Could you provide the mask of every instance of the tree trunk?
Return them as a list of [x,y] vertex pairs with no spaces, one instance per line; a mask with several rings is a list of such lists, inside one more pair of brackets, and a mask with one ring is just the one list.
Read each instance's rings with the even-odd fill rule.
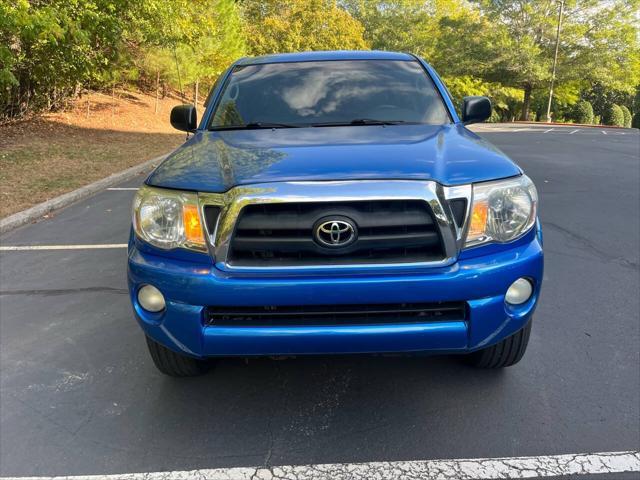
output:
[[157,115],[158,111],[159,95],[159,90],[160,74],[159,70],[157,70],[156,81],[156,85],[155,104],[155,112]]
[[199,81],[200,80],[196,79],[195,86],[195,92],[194,105],[197,109],[198,102],[199,90]]
[[526,85],[524,88],[524,97],[522,111],[520,121],[529,121],[529,113],[531,98],[532,89],[531,85]]

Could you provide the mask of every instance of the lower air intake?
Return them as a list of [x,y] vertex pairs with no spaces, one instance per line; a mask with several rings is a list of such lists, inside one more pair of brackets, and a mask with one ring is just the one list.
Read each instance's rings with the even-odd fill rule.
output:
[[208,325],[245,327],[250,326],[303,326],[336,325],[387,324],[402,323],[419,323],[449,321],[461,321],[466,319],[466,306],[464,302],[439,302],[437,303],[411,303],[360,305],[315,305],[293,306],[209,306],[205,312],[205,320]]

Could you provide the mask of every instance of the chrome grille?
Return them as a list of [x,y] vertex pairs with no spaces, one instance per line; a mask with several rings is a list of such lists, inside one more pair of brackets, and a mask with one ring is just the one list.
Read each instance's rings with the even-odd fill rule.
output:
[[[303,265],[388,264],[441,261],[445,256],[445,251],[439,230],[428,203],[423,200],[385,200],[251,204],[244,207],[240,213],[231,239],[227,263],[232,266],[251,266],[255,267]],[[333,218],[350,220],[357,229],[357,239],[345,247],[327,248],[314,237],[314,230],[319,221]]]
[[[263,183],[236,186],[223,193],[198,193],[199,199],[206,222],[207,238],[211,252],[219,269],[230,272],[297,271],[305,273],[336,270],[344,268],[383,271],[396,271],[399,267],[409,270],[450,265],[455,261],[462,239],[463,225],[457,225],[448,200],[462,198],[470,200],[470,186],[446,187],[432,181],[406,180],[358,180],[354,181],[298,181]],[[392,202],[407,206],[420,205],[422,211],[408,210],[403,212],[403,220],[399,222],[395,212],[375,215],[375,209],[368,213],[364,222],[359,218],[363,228],[361,234],[372,242],[384,240],[373,236],[386,234],[408,242],[403,245],[397,243],[395,253],[387,243],[384,248],[376,248],[365,254],[361,251],[360,257],[353,251],[333,249],[330,255],[318,255],[314,245],[307,260],[300,261],[299,255],[293,256],[295,250],[280,260],[267,254],[266,261],[257,261],[253,255],[243,257],[235,247],[236,233],[244,233],[246,242],[254,241],[250,237],[260,230],[272,236],[276,227],[291,238],[300,240],[299,227],[294,224],[293,232],[288,232],[267,215],[260,219],[268,221],[267,225],[254,225],[242,232],[238,228],[242,215],[255,207],[254,213],[260,213],[262,206],[283,205],[284,211],[295,205],[296,210],[289,212],[300,220],[309,221],[299,213],[307,211],[306,203],[329,209],[340,207],[335,213],[348,213],[357,216],[354,212],[341,210],[347,203],[349,208],[361,202],[377,205]],[[259,235],[258,239],[265,243],[269,242],[268,235]],[[374,232],[369,229],[379,227],[389,230]],[[433,232],[438,236],[439,247],[434,239]],[[410,242],[420,240],[416,246]],[[383,219],[384,225],[376,222]],[[411,234],[420,238],[410,238]]]

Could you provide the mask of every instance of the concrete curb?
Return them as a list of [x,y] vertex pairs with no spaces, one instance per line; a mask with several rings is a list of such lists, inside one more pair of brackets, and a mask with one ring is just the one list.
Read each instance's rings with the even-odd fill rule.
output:
[[606,129],[629,129],[634,127],[623,127],[607,125],[584,124],[574,123],[543,122],[521,121],[516,121],[512,122],[505,122],[507,123],[529,125],[554,126],[577,127],[591,128]]
[[36,220],[47,214],[65,207],[71,204],[86,198],[104,189],[114,185],[128,180],[158,164],[166,158],[168,153],[150,160],[87,185],[34,206],[26,210],[11,215],[0,220],[0,234],[5,233],[18,227]]

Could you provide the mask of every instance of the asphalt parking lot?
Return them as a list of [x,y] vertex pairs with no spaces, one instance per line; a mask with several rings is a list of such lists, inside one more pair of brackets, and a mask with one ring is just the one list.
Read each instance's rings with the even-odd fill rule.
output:
[[[2,235],[0,258],[0,349],[1,381],[0,476],[79,475],[188,470],[210,468],[528,456],[640,450],[640,137],[638,130],[480,125],[473,129],[497,145],[523,167],[539,188],[545,245],[545,281],[528,351],[521,364],[501,372],[473,370],[448,357],[327,357],[278,360],[223,360],[210,375],[193,379],[170,379],[155,371],[147,352],[143,336],[133,319],[126,291],[126,248],[130,218],[130,204],[141,177],[62,210],[50,218]],[[70,246],[78,248],[53,250],[46,246]],[[14,246],[42,248],[5,250]]]

